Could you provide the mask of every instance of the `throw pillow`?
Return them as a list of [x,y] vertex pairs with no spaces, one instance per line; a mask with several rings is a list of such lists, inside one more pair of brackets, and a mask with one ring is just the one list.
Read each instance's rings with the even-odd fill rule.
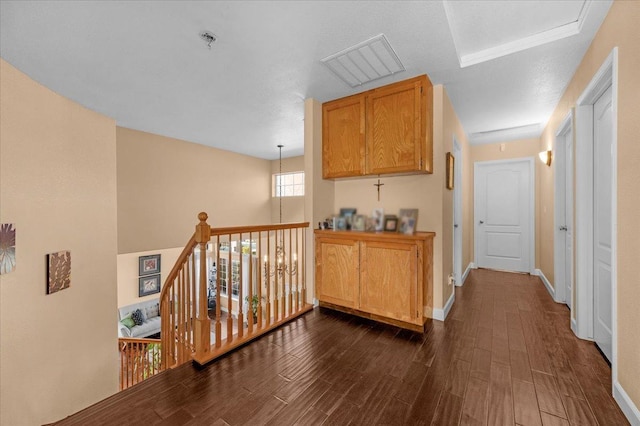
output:
[[142,313],[140,309],[135,310],[137,311],[132,312],[131,317],[136,325],[142,325],[144,322],[144,318]]
[[135,325],[135,323],[131,316],[132,315],[128,315],[120,321],[123,325],[130,329]]
[[151,318],[159,316],[159,309],[158,304],[154,304],[152,305],[147,307],[146,310],[146,316],[147,318]]

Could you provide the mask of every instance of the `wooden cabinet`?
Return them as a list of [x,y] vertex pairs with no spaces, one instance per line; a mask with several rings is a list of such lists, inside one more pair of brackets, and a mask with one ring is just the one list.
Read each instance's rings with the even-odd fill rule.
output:
[[426,320],[424,314],[425,307],[431,308],[432,276],[432,250],[434,233],[418,233],[412,237],[393,233],[369,233],[316,230],[316,296],[322,306],[347,312],[414,330],[422,330]]
[[432,117],[433,102],[432,87],[427,75],[421,76],[323,104],[323,178],[332,178],[387,174],[432,173],[433,142]]
[[333,238],[325,240],[322,244],[316,244],[316,259],[323,259],[322,263],[317,264],[316,273],[316,279],[325,285],[316,286],[316,297],[327,302],[355,309],[358,305],[359,291],[359,242],[349,239]]
[[357,95],[323,105],[323,142],[323,157],[323,178],[333,178],[364,175],[365,171],[365,101],[364,97]]

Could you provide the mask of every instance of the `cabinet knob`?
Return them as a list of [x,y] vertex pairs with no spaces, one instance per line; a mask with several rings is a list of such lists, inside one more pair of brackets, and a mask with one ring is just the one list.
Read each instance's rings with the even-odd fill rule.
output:
[[484,224],[484,221],[480,220],[479,223],[480,224]]

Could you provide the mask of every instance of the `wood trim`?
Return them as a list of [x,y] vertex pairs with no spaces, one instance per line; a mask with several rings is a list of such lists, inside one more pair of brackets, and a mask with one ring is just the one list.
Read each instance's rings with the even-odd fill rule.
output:
[[326,308],[373,320],[417,332],[424,333],[424,325],[428,319],[423,316],[421,320],[421,325],[411,323],[390,318],[359,310],[329,303],[327,302],[320,301],[318,305],[322,308]]
[[313,230],[316,238],[322,237],[339,238],[362,241],[386,241],[393,242],[393,240],[401,243],[405,243],[408,241],[424,241],[436,236],[436,232],[417,232],[412,235],[406,235],[394,232],[371,232],[349,231],[317,230]]

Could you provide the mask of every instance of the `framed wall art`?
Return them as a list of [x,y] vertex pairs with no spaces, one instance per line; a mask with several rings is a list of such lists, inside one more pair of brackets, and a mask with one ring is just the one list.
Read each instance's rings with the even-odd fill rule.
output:
[[141,297],[161,292],[160,291],[161,283],[161,278],[160,273],[156,275],[144,276],[139,278],[139,297]]
[[446,157],[446,188],[450,190],[454,189],[454,169],[455,159],[451,152],[447,152]]
[[13,224],[0,224],[0,275],[7,274],[13,271],[16,265],[16,230]]
[[47,255],[47,294],[52,294],[70,287],[71,271],[71,262],[70,251],[62,251],[60,252],[52,253]]
[[139,258],[139,276],[144,276],[148,275],[157,274],[161,272],[161,257],[160,253],[155,255],[141,256]]

